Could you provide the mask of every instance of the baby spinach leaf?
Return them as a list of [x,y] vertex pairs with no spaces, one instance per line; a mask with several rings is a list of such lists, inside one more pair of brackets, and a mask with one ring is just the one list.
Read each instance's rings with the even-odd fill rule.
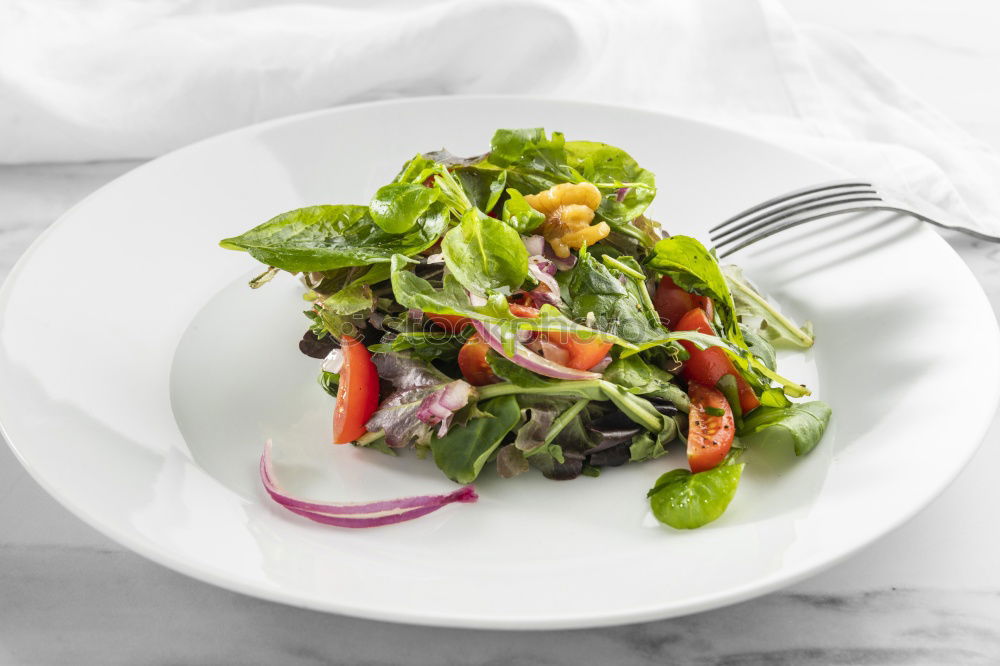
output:
[[504,205],[502,213],[502,220],[521,234],[527,234],[538,228],[545,220],[545,215],[531,207],[520,192],[513,188],[508,188],[507,193],[509,197]]
[[[597,211],[597,217],[607,222],[614,230],[634,238],[647,247],[651,245],[650,237],[632,223],[644,212],[656,196],[655,174],[643,168],[627,153],[619,148],[603,143],[587,141],[572,141],[565,144],[568,166],[583,176],[583,180],[593,183],[606,192]],[[618,192],[620,187],[625,187],[624,197],[619,201]]]
[[651,255],[647,260],[647,266],[658,272],[667,274],[683,289],[711,297],[723,324],[725,337],[738,346],[745,347],[743,337],[739,329],[732,295],[729,290],[728,284],[714,256],[696,239],[686,236],[673,236],[657,242]]
[[520,419],[520,409],[514,396],[505,396],[478,404],[479,408],[487,415],[470,419],[466,425],[451,428],[445,436],[440,438],[432,438],[430,445],[435,463],[447,477],[461,484],[470,483],[476,479],[485,464],[500,445],[506,435],[516,426]]
[[761,406],[749,414],[744,420],[741,436],[747,437],[747,445],[754,445],[775,442],[778,446],[783,443],[790,444],[798,456],[807,454],[819,443],[828,424],[832,413],[830,407],[822,401],[792,404],[788,407],[773,407]]
[[758,318],[761,322],[760,335],[776,344],[783,344],[793,347],[804,349],[812,346],[814,339],[811,326],[808,322],[802,327],[796,325],[773,306],[747,281],[739,267],[732,265],[728,265],[721,268],[732,294],[736,313],[745,320]]
[[452,173],[461,186],[472,205],[484,212],[490,211],[495,207],[505,188],[507,176],[507,172],[501,169],[472,166],[467,166],[454,169]]
[[661,476],[648,494],[653,514],[659,521],[677,529],[694,529],[713,521],[722,515],[736,493],[744,464],[723,465],[693,475],[688,469],[675,469]]
[[236,237],[225,239],[219,243],[224,248],[246,251],[258,261],[291,272],[315,272],[350,266],[359,266],[389,261],[393,254],[415,255],[433,245],[447,228],[446,208],[440,202],[429,206],[417,224],[406,233],[396,234],[387,233],[373,222],[367,207],[354,205],[322,205],[298,209],[284,213]]
[[549,139],[542,128],[527,128],[523,129],[498,129],[491,140],[491,150],[487,159],[490,163],[503,168],[516,168],[541,175],[546,175],[560,182],[581,180],[580,175],[567,165],[567,158],[564,135],[554,131]]
[[446,233],[441,245],[446,266],[463,286],[476,293],[482,294],[492,290],[511,291],[520,287],[528,275],[528,255],[524,245],[516,231],[502,222],[484,215],[476,209],[471,209],[463,217],[460,224]]
[[438,190],[417,184],[401,183],[393,183],[379,188],[369,205],[369,212],[374,223],[387,233],[400,234],[409,231],[426,212],[429,207],[437,200]]

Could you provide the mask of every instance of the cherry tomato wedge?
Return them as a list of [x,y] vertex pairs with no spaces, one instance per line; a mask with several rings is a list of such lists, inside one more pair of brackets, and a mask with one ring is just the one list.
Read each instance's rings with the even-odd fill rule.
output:
[[526,305],[514,302],[516,303],[509,303],[509,310],[514,316],[525,318],[537,318],[539,315],[539,309]]
[[562,365],[579,370],[589,370],[602,361],[607,355],[611,348],[613,343],[601,339],[595,336],[584,338],[575,334],[563,333],[550,333],[546,335],[548,341],[566,352],[568,357]]
[[341,348],[344,355],[333,421],[333,443],[338,444],[348,443],[356,440],[366,433],[365,425],[377,408],[379,399],[379,377],[369,351],[362,343],[349,336],[342,336],[341,341]]
[[689,382],[688,392],[691,400],[689,417],[689,429],[687,441],[687,455],[690,468],[693,473],[709,470],[720,464],[731,448],[735,432],[735,426],[733,412],[728,402],[720,391],[696,382]]
[[459,369],[466,381],[475,386],[482,386],[499,381],[487,362],[486,357],[491,347],[477,334],[473,334],[464,344],[460,350],[458,356]]
[[712,319],[712,303],[710,298],[688,292],[676,285],[670,276],[663,276],[653,297],[653,303],[663,325],[675,331],[681,319],[686,313],[695,308],[701,308],[706,311],[709,321]]
[[471,319],[457,315],[453,315],[425,313],[425,316],[432,322],[449,333],[460,333],[466,326],[471,325]]
[[[684,364],[682,370],[683,376],[690,381],[697,382],[713,388],[723,376],[730,374],[735,377],[741,409],[744,414],[759,406],[760,402],[750,386],[738,371],[723,350],[717,347],[700,350],[692,342],[680,341],[691,356]],[[675,328],[680,331],[695,331],[715,335],[704,309],[696,308],[691,310],[682,317]]]
[[[581,370],[589,370],[605,358],[613,344],[596,337],[586,338],[570,333],[549,332],[551,333],[542,333],[546,340],[566,352],[567,358],[562,364],[568,367]],[[539,309],[515,303],[510,303],[509,308],[511,313],[519,317],[534,318],[539,316]]]

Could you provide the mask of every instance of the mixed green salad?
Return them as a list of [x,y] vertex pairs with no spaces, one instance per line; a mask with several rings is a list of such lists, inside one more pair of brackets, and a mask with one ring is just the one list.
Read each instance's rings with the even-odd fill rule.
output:
[[[498,129],[486,154],[462,159],[443,151],[415,155],[366,205],[317,205],[286,212],[220,245],[246,252],[269,268],[250,283],[256,289],[281,271],[302,275],[309,324],[299,349],[322,362],[320,385],[336,398],[333,440],[394,455],[407,447],[432,460],[448,479],[468,485],[490,466],[504,479],[534,470],[553,480],[595,477],[610,467],[654,461],[674,447],[686,449],[688,467],[665,472],[647,493],[653,514],[674,528],[696,528],[721,516],[737,490],[746,448],[780,440],[799,456],[816,447],[830,418],[830,408],[820,401],[791,401],[810,395],[806,387],[777,373],[774,347],[808,348],[814,342],[810,326],[799,327],[773,308],[735,266],[720,266],[715,255],[693,237],[666,235],[645,213],[657,193],[654,175],[617,147],[592,141],[566,141],[561,133],[534,129]],[[471,490],[456,499],[411,498],[398,504],[321,510],[301,501],[281,502],[316,521],[353,525],[366,517],[380,524],[423,514],[450,501],[472,501]],[[261,473],[272,496],[281,501],[268,461]]]

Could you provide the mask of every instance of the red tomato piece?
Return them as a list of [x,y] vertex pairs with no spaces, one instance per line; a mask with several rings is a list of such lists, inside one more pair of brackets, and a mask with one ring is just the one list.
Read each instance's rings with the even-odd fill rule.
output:
[[693,473],[709,470],[719,465],[731,448],[735,433],[735,424],[732,410],[724,395],[719,391],[696,382],[690,382],[688,390],[691,401],[689,416],[689,429],[687,441],[687,455],[690,468]]
[[[750,386],[738,371],[723,350],[716,346],[701,351],[694,344],[686,341],[679,341],[690,354],[682,369],[683,376],[690,381],[697,382],[713,388],[723,376],[730,374],[735,377],[741,409],[744,414],[759,406],[760,402]],[[680,331],[696,331],[706,334],[715,335],[704,309],[695,308],[684,315],[674,329]]]
[[706,311],[709,321],[713,319],[713,306],[710,298],[691,293],[677,286],[669,276],[663,276],[658,286],[653,298],[654,307],[659,315],[662,324],[672,330],[677,330],[677,326],[683,315],[695,308],[700,308]]
[[333,443],[338,444],[348,443],[356,440],[366,433],[365,425],[377,408],[379,400],[379,377],[369,351],[362,343],[349,336],[342,336],[341,347],[344,359],[340,374],[336,404],[333,421]]
[[437,314],[425,313],[425,316],[432,322],[449,333],[460,333],[466,326],[471,325],[471,319],[457,315]]
[[459,369],[466,381],[475,386],[482,386],[499,381],[486,360],[490,347],[478,334],[474,334],[467,340],[459,351],[458,358]]

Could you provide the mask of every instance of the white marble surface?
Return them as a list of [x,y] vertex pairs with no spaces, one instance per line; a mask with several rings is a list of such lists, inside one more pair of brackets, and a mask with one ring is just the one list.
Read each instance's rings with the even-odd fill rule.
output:
[[[997,417],[980,452],[954,485],[914,520],[849,561],[787,590],[728,608],[679,619],[627,627],[571,632],[511,633],[433,629],[391,625],[292,609],[213,588],[152,564],[114,544],[73,518],[30,480],[5,447],[0,448],[0,664],[600,664],[1000,664],[1000,536],[995,509],[1000,503],[995,471],[1000,465],[1000,421]],[[883,67],[974,133],[1000,150],[1000,92],[992,83],[1000,72],[1000,50],[994,36],[1000,23],[1000,4],[965,0],[947,2],[787,0],[787,6],[797,18],[844,30]],[[4,277],[25,247],[68,206],[136,163],[0,167],[0,277]],[[1000,249],[961,237],[950,241],[982,283],[996,311],[1000,311]]]

